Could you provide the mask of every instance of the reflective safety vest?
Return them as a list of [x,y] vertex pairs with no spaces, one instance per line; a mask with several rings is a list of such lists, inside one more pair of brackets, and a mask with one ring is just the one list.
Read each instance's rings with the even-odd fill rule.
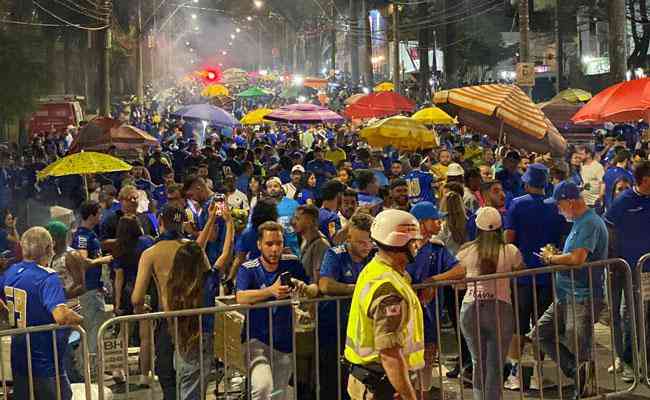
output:
[[356,283],[349,314],[345,352],[345,358],[353,364],[362,365],[380,362],[379,351],[375,349],[374,334],[374,320],[367,315],[375,293],[383,284],[390,283],[408,304],[408,310],[401,310],[408,313],[408,321],[402,328],[399,336],[405,339],[402,351],[406,358],[410,370],[416,370],[424,367],[424,334],[423,313],[420,302],[408,279],[375,256],[362,271]]

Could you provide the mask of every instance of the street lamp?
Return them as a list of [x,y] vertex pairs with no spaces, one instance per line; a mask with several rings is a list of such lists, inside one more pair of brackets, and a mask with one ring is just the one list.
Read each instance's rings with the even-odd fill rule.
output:
[[235,32],[236,30],[236,33],[240,33],[241,31],[241,29],[240,28],[236,28]]
[[197,18],[197,14],[193,14],[195,13],[191,14],[191,18],[194,20],[198,19]]
[[230,34],[230,38],[234,40],[236,38],[235,34]]
[[253,2],[254,6],[258,9],[260,9],[264,6],[264,2],[261,0],[253,0]]
[[247,16],[246,19],[248,21],[252,21],[253,18],[251,16]]

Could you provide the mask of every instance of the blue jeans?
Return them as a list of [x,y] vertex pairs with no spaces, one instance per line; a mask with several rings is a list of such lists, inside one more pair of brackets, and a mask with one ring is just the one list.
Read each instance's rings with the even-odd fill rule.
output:
[[[578,364],[591,360],[592,341],[594,332],[591,313],[591,301],[575,302],[575,318],[572,303],[564,304],[556,303],[549,306],[537,323],[536,328],[528,335],[534,342],[535,334],[539,335],[539,342],[541,350],[548,355],[556,362],[567,377],[574,378]],[[597,322],[599,313],[603,305],[601,299],[596,299],[593,304],[593,321]],[[555,323],[557,319],[559,337],[555,339]],[[558,341],[559,355],[556,350],[556,340]]]
[[[630,318],[630,307],[636,307],[639,301],[637,290],[638,288],[638,278],[635,272],[632,273],[633,283],[633,298],[635,304],[630,305],[624,296],[625,282],[625,275],[621,269],[615,269],[607,277],[611,279],[611,299],[612,323],[614,334],[614,343],[617,356],[621,358],[625,363],[631,366],[633,362],[632,343],[632,326]],[[641,335],[645,334],[640,330],[640,316],[637,311],[637,332]]]
[[[33,376],[33,384],[34,398],[38,400],[57,400],[57,386],[55,377],[41,377]],[[13,376],[13,384],[14,390],[13,399],[30,399],[29,382],[28,377],[15,374]],[[59,375],[60,381],[60,388],[61,400],[70,400],[72,397],[72,393],[69,381],[67,375]]]
[[[203,334],[203,365],[201,365],[198,346],[193,354],[189,354],[184,356],[176,352],[174,359],[174,364],[180,388],[180,398],[186,400],[197,400],[204,399],[206,392],[211,364],[214,359],[212,335],[208,332]],[[203,387],[201,387],[201,376],[203,380]]]
[[[496,400],[501,398],[503,381],[503,368],[514,330],[514,315],[511,303],[495,300],[481,300],[462,304],[460,318],[461,328],[472,357],[473,371],[473,400]],[[497,321],[501,322],[499,328]]]
[[80,303],[82,308],[81,313],[84,319],[83,322],[83,327],[87,333],[88,345],[88,349],[89,353],[97,353],[97,338],[98,330],[101,325],[106,319],[104,295],[100,288],[88,291],[79,297]]

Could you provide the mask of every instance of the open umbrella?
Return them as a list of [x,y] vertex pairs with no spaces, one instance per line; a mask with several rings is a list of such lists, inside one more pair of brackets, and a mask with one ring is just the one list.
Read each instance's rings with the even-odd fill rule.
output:
[[309,124],[322,123],[340,123],[344,121],[344,118],[335,112],[323,107],[311,104],[291,104],[280,108],[265,116],[264,119],[273,121],[289,123]]
[[369,94],[363,97],[353,104],[346,107],[345,114],[352,119],[359,119],[380,118],[395,115],[404,112],[413,112],[415,108],[415,103],[409,99],[395,92],[379,92]]
[[429,107],[422,109],[413,114],[412,118],[424,124],[431,125],[452,125],[457,123],[456,119],[452,117],[443,110],[437,107]]
[[251,97],[257,97],[268,96],[269,94],[268,92],[258,87],[251,87],[235,95],[238,97],[250,98]]
[[75,153],[82,150],[105,151],[114,145],[118,150],[131,150],[157,144],[158,140],[142,130],[133,126],[124,124],[118,120],[106,117],[97,117],[92,120],[83,127],[74,141],[71,146],[70,152]]
[[132,166],[118,158],[103,153],[82,151],[59,159],[46,167],[37,173],[38,180],[50,177],[57,177],[71,175],[81,175],[83,179],[86,198],[88,197],[87,182],[86,176],[90,174],[116,172],[119,171],[128,171],[132,169]]
[[486,134],[497,140],[502,140],[520,148],[542,153],[551,152],[555,154],[564,154],[566,147],[566,141],[544,114],[517,85],[492,84],[467,87],[436,92],[434,98],[434,102],[447,111],[457,116],[459,122],[482,133]]
[[538,104],[540,108],[558,130],[569,142],[576,141],[588,141],[593,139],[593,129],[599,127],[594,125],[576,125],[571,120],[572,116],[585,105],[581,103],[572,103],[566,100],[560,99],[555,99],[544,103]]
[[358,94],[354,94],[347,98],[344,102],[346,105],[350,105],[355,103],[366,95],[367,94],[361,93],[356,93]]
[[205,97],[230,96],[229,95],[229,90],[224,86],[220,84],[212,84],[207,86],[201,91],[201,95]]
[[323,78],[309,77],[305,78],[304,81],[303,86],[308,87],[315,89],[315,90],[326,89],[328,84],[328,80]]
[[553,101],[560,100],[564,100],[568,102],[573,104],[585,102],[589,101],[592,97],[591,93],[581,89],[569,88],[560,92],[550,100]]
[[231,114],[220,108],[209,104],[195,104],[193,105],[184,106],[172,113],[171,116],[175,118],[185,118],[196,119],[209,122],[213,126],[232,127],[240,124]]
[[391,145],[400,150],[406,150],[410,151],[420,149],[437,147],[438,143],[438,139],[434,131],[428,129],[421,123],[409,117],[401,116],[394,116],[379,121],[361,130],[360,137],[366,140],[372,147],[383,147]]
[[267,124],[271,122],[264,120],[264,116],[265,117],[274,111],[271,109],[265,108],[261,108],[252,111],[246,114],[240,121],[242,125],[250,125]]
[[317,94],[317,90],[310,87],[302,86],[292,86],[289,87],[279,94],[279,97],[285,99],[296,98],[300,96],[309,96]]
[[373,90],[375,92],[383,92],[394,91],[395,88],[393,83],[389,82],[382,82],[374,87]]
[[572,121],[578,124],[589,123],[622,122],[637,121],[641,119],[646,121],[650,121],[650,78],[643,78],[635,80],[623,82],[612,86],[595,95],[590,101],[573,116]]

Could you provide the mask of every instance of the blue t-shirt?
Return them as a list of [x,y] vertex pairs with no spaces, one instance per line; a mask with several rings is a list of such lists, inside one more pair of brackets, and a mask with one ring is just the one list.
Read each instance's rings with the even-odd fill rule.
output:
[[134,283],[137,275],[138,267],[138,263],[141,256],[144,251],[150,247],[154,245],[155,242],[153,238],[147,235],[141,235],[138,239],[135,245],[135,251],[136,257],[134,258],[135,264],[131,263],[125,262],[119,259],[115,259],[111,264],[111,268],[115,270],[120,269],[124,270],[125,282]]
[[[566,219],[560,215],[555,204],[548,204],[544,202],[546,196],[535,194],[527,194],[512,201],[504,219],[504,229],[516,231],[514,244],[520,251],[527,268],[544,267],[543,261],[534,253],[540,253],[542,247],[548,244],[553,244],[559,249],[562,245],[562,236],[568,232],[568,225]],[[551,286],[551,274],[541,274],[536,276],[536,284],[540,286]],[[525,285],[532,285],[532,276],[518,277],[518,284]],[[540,229],[540,221],[543,221],[543,229]]]
[[409,199],[413,205],[423,201],[428,201],[435,204],[436,200],[433,192],[432,185],[435,179],[432,173],[419,170],[418,168],[408,173],[405,178],[408,186]]
[[237,241],[235,245],[235,253],[246,253],[246,260],[254,259],[260,256],[260,252],[257,245],[257,241],[258,235],[257,231],[253,227],[249,225],[242,232]]
[[512,200],[518,197],[525,195],[523,183],[521,178],[521,174],[517,172],[511,174],[507,169],[503,169],[495,173],[495,179],[500,181],[502,185],[503,189],[505,193],[505,204],[506,208],[508,208]]
[[[55,323],[51,313],[58,306],[66,303],[63,285],[56,271],[38,265],[34,262],[25,261],[12,265],[0,278],[0,296],[7,305],[10,313],[9,320],[12,327],[21,328]],[[55,377],[54,352],[51,332],[31,333],[30,338],[32,373],[39,377]],[[28,373],[28,367],[26,335],[18,335],[13,337],[11,345],[11,364],[13,373],[25,377]],[[65,354],[67,347],[67,332],[63,330],[56,330],[56,337],[60,375],[65,373],[64,364]]]
[[[288,271],[292,277],[307,283],[309,279],[306,274],[303,267],[295,256],[289,255],[283,255],[276,270],[272,272],[267,271],[259,258],[243,263],[238,272],[236,282],[236,291],[263,289],[273,285],[282,273]],[[290,353],[292,349],[292,310],[290,306],[284,306],[271,308],[273,327],[273,348],[284,353]],[[259,340],[268,345],[270,344],[269,329],[269,310],[265,308],[251,309],[249,314],[250,318],[242,333],[242,341],[246,341],[246,330],[249,329],[250,338]]]
[[306,171],[312,172],[315,174],[317,182],[316,187],[319,188],[330,178],[326,177],[325,173],[329,173],[333,178],[337,173],[336,168],[332,162],[328,160],[318,160],[314,159],[307,163],[306,168],[305,166]]
[[296,196],[295,200],[301,205],[302,205],[306,204],[308,200],[312,200],[312,202],[315,202],[316,197],[315,192],[313,189],[307,188],[303,188]]
[[[576,249],[583,248],[588,251],[587,262],[597,261],[606,259],[608,255],[608,233],[604,221],[597,215],[593,209],[588,209],[584,214],[574,221],[572,228],[565,242],[563,253],[569,253]],[[574,278],[574,285],[571,279],[571,271],[556,272],[556,292],[559,303],[568,303],[572,301],[572,292],[575,284],[575,294],[576,302],[583,302],[588,300],[590,296],[589,275],[588,269],[584,268],[580,270],[573,270]],[[592,268],[592,275],[593,295],[594,299],[603,299],[603,267]]]
[[[441,243],[429,242],[419,249],[414,262],[407,266],[407,271],[410,275],[412,280],[412,284],[418,284],[423,283],[429,278],[435,275],[445,272],[449,270],[458,263],[457,258],[449,252],[445,246]],[[438,289],[436,296],[432,301],[423,307],[424,318],[425,340],[426,343],[437,343],[436,308],[437,303],[439,312],[443,309],[444,301],[442,289]]]
[[296,201],[287,197],[283,197],[281,201],[277,204],[278,218],[278,222],[284,227],[284,240],[285,246],[289,247],[295,255],[299,255],[299,249],[298,238],[291,223],[293,217],[297,208],[299,207],[299,203]]
[[[76,250],[86,250],[88,255],[88,259],[97,259],[101,254],[101,244],[95,232],[84,227],[79,227],[74,234],[72,240],[71,247]],[[99,289],[103,287],[101,280],[101,266],[96,266],[86,270],[85,274],[86,288],[88,290],[92,290]]]
[[612,167],[607,169],[603,177],[605,187],[604,202],[605,209],[609,208],[613,200],[613,196],[614,186],[618,180],[622,178],[626,178],[632,185],[635,181],[632,172],[626,169],[618,167]]
[[647,234],[650,226],[650,196],[643,195],[639,193],[634,189],[628,189],[619,195],[613,202],[611,206],[607,211],[604,218],[607,223],[613,226],[617,237],[615,250],[616,254],[610,256],[619,256],[626,260],[632,269],[634,269],[640,257],[650,251],[650,241]]
[[335,234],[341,229],[341,225],[340,218],[337,212],[332,211],[323,207],[319,209],[319,227],[321,232],[325,235],[328,240],[332,243]]
[[[371,256],[356,264],[352,259],[345,244],[337,246],[327,249],[322,260],[320,271],[320,276],[329,278],[338,282],[346,284],[355,284],[361,272],[365,266],[370,260]],[[337,336],[336,331],[336,301],[319,302],[319,340],[321,344],[335,344]],[[341,300],[339,309],[340,313],[340,319],[339,323],[340,333],[340,337],[344,342],[351,300]]]
[[380,206],[383,202],[383,200],[377,196],[371,195],[367,193],[359,192],[358,195],[358,204],[359,206],[368,207],[375,207]]

